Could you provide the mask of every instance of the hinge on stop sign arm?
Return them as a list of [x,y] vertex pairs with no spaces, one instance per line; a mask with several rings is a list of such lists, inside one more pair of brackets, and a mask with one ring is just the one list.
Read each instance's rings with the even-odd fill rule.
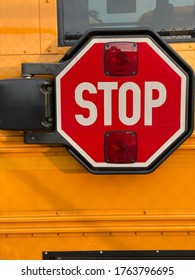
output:
[[54,127],[54,116],[53,99],[54,83],[53,79],[46,78],[40,77],[34,77],[31,75],[27,75],[20,78],[15,78],[0,80],[0,129],[5,130],[22,130],[27,131],[52,130]]
[[[51,117],[50,113],[52,109],[55,111],[54,106],[55,108],[55,103],[54,99],[55,95],[55,86],[54,84],[54,88],[45,88],[45,121],[45,126],[49,128],[48,129],[47,131],[32,131],[34,130],[24,132],[24,143],[29,144],[63,144],[67,146],[68,146],[68,142],[55,130],[55,116]],[[64,63],[23,63],[22,66],[22,77],[29,79],[37,75],[50,75],[54,78],[61,72],[64,67],[65,67],[66,63],[62,62]],[[52,121],[53,125],[52,130],[50,130],[47,121]],[[51,98],[51,95],[53,95],[53,98]]]
[[66,64],[67,63],[23,63],[22,66],[22,76],[24,77],[30,75],[51,75],[55,77],[63,70]]

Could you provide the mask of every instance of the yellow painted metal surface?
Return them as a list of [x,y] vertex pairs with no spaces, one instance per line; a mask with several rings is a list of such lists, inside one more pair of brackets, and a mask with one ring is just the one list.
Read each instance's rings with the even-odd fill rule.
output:
[[[42,251],[95,250],[195,250],[195,133],[153,173],[149,175],[105,175],[97,176],[90,174],[67,153],[63,146],[57,145],[23,145],[23,131],[0,131],[0,259],[42,259]],[[57,33],[56,0],[10,0],[4,1],[0,0],[0,79],[20,76],[20,66],[22,62],[58,62],[67,48],[57,48]],[[172,44],[173,48],[195,69],[195,43],[186,43],[184,44]]]

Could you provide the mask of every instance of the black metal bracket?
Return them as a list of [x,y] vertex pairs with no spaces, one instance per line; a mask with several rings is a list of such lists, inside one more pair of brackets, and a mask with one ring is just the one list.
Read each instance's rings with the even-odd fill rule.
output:
[[[50,75],[54,77],[55,78],[66,66],[67,62],[61,62],[57,63],[24,63],[21,65],[22,77],[29,78],[33,77],[37,75]],[[40,131],[25,131],[24,134],[24,143],[29,144],[62,144],[68,147],[69,143],[55,130],[51,131],[46,131],[48,132]],[[46,117],[44,125],[49,128],[49,122],[54,121],[53,118],[50,117],[51,113],[51,108],[56,106],[55,105],[55,101],[53,98],[53,105],[51,102],[51,94],[53,94],[55,98],[55,93],[54,93],[52,88],[48,88],[44,91],[45,97],[45,115]]]
[[55,77],[63,70],[67,63],[23,63],[21,66],[22,76],[25,77],[37,75],[51,75]]
[[40,78],[29,76],[16,79],[12,79],[0,80],[0,129],[9,130],[22,130],[26,131],[31,130],[48,130],[54,129],[55,114],[54,101],[54,95],[55,87],[53,79]]
[[57,131],[47,132],[36,132],[31,131],[27,132],[24,132],[24,143],[29,144],[62,144],[68,146],[69,144]]

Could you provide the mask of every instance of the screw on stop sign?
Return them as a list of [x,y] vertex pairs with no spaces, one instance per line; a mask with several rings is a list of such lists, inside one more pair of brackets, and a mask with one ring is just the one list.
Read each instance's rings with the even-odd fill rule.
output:
[[57,130],[66,141],[68,149],[74,157],[93,173],[101,174],[108,173],[149,173],[155,169],[180,145],[190,136],[193,130],[193,71],[157,34],[150,30],[116,30],[96,30],[88,32],[76,46],[71,49],[65,57],[64,68],[56,78]]

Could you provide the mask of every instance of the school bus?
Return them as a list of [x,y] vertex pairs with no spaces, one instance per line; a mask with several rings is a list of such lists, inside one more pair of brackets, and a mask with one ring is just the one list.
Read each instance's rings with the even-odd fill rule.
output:
[[[73,158],[60,143],[31,144],[24,144],[25,128],[8,129],[1,127],[0,134],[0,259],[7,260],[23,260],[82,258],[165,258],[195,259],[195,137],[194,133],[179,147],[151,174],[92,174]],[[10,80],[21,77],[21,65],[27,63],[58,63],[83,33],[92,27],[111,28],[109,27],[128,28],[138,27],[152,28],[162,36],[162,40],[187,63],[195,69],[194,12],[194,1],[169,1],[169,10],[172,10],[172,18],[176,21],[167,26],[169,14],[160,8],[161,13],[165,20],[166,26],[152,22],[152,16],[160,1],[149,1],[145,7],[144,1],[121,1],[119,6],[116,1],[100,1],[62,0],[9,0],[5,1],[0,0],[0,80]],[[10,96],[18,96],[13,87]],[[3,111],[3,103],[0,107]]]

